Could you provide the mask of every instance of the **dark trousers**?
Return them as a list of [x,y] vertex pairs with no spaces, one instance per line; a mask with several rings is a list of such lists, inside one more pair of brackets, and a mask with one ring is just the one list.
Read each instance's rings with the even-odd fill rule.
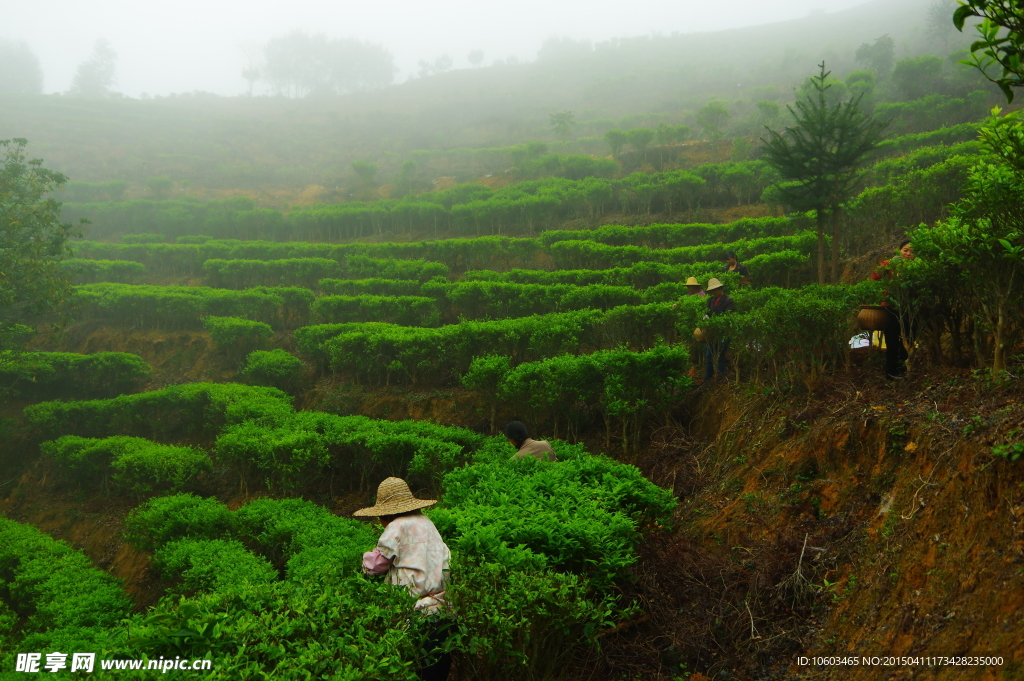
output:
[[[417,677],[424,681],[447,681],[452,663],[451,654],[447,652],[437,653],[431,658],[432,662],[428,665],[417,670]],[[449,635],[452,624],[451,620],[439,619],[431,624],[427,646],[428,650],[442,649]]]
[[716,343],[708,343],[705,356],[705,381],[711,380],[714,372],[716,360],[718,374],[721,378],[725,378],[726,366],[726,354],[728,350],[729,342],[728,338]]
[[885,372],[887,376],[903,376],[906,372],[906,362],[908,355],[903,342],[903,330],[898,316],[889,310],[889,321],[883,333],[886,346],[885,361]]

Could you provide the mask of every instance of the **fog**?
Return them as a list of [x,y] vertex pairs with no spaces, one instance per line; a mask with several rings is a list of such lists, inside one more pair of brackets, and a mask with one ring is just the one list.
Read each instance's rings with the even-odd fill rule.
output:
[[[234,96],[249,90],[240,71],[260,59],[264,42],[297,28],[335,38],[352,37],[382,45],[395,56],[397,83],[416,76],[418,60],[433,60],[448,53],[456,68],[468,68],[467,54],[472,50],[483,50],[483,66],[512,57],[521,61],[532,61],[546,37],[563,37],[595,41],[639,35],[703,32],[799,18],[811,12],[833,12],[860,4],[857,0],[788,0],[766,3],[761,0],[733,0],[724,14],[722,4],[689,0],[638,0],[629,4],[607,0],[554,3],[542,0],[521,0],[503,5],[462,0],[442,0],[428,3],[403,0],[387,3],[315,0],[259,2],[183,0],[167,5],[124,0],[92,0],[85,2],[44,0],[5,7],[0,39],[24,40],[40,59],[44,77],[43,92],[66,92],[79,63],[88,58],[97,39],[107,39],[118,56],[114,90],[131,97],[198,91]],[[258,83],[255,95],[268,91]]]

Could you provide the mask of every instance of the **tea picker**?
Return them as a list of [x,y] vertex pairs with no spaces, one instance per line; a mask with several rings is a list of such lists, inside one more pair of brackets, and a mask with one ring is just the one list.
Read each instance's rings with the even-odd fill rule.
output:
[[[363,573],[370,575],[386,575],[387,583],[406,587],[418,598],[413,609],[431,617],[429,647],[435,649],[442,645],[447,636],[447,626],[443,616],[445,584],[448,579],[450,552],[433,523],[420,509],[436,504],[436,500],[417,499],[411,492],[406,482],[400,478],[390,477],[379,484],[375,505],[355,511],[354,516],[379,518],[384,527],[376,548],[363,554]],[[417,672],[420,678],[430,681],[447,679],[451,663],[450,653],[443,653],[433,663]]]

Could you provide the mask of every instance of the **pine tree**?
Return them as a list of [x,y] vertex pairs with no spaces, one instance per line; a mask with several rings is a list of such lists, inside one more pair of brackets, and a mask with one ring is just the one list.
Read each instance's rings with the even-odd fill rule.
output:
[[888,123],[875,120],[859,109],[860,96],[833,104],[827,103],[826,92],[830,86],[827,81],[829,74],[823,61],[818,75],[811,78],[812,90],[788,109],[796,124],[780,133],[765,126],[770,139],[762,141],[763,159],[777,170],[783,181],[776,189],[785,203],[798,210],[814,210],[816,214],[818,245],[818,279],[820,284],[825,284],[825,215],[830,212],[832,218],[831,279],[833,283],[838,280],[838,217],[841,204],[852,196],[863,175],[861,169],[872,151],[884,137],[884,130]]

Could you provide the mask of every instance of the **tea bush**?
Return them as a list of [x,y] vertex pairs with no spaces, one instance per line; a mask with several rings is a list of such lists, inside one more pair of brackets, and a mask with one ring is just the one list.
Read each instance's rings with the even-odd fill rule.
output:
[[135,354],[115,352],[84,354],[57,352],[34,352],[15,355],[0,353],[0,383],[16,394],[31,399],[110,397],[137,390],[150,375],[151,369],[148,363]]
[[288,417],[294,412],[289,396],[274,388],[230,384],[194,383],[167,387],[160,390],[102,400],[39,403],[25,408],[24,415],[32,434],[40,440],[52,439],[68,434],[90,437],[104,437],[116,434],[134,435],[157,441],[175,440],[190,437],[213,439],[223,426],[250,420],[269,424]]
[[240,373],[252,384],[273,387],[289,393],[295,392],[305,369],[302,360],[282,349],[277,349],[268,351],[254,351],[247,356],[245,365]]
[[312,307],[312,319],[314,323],[381,322],[410,326],[435,326],[439,320],[439,313],[434,299],[420,296],[385,296],[365,295],[353,296],[332,295],[318,298]]
[[271,327],[265,323],[231,317],[223,317],[210,316],[203,318],[203,325],[209,333],[216,348],[226,355],[240,362],[245,356],[254,351],[264,349],[273,334]]
[[175,580],[176,584],[169,592],[190,595],[202,592],[223,591],[230,587],[252,584],[265,584],[277,580],[277,573],[268,561],[251,553],[242,543],[234,540],[183,538],[166,543],[154,552],[154,561],[164,578]]
[[123,436],[115,436],[101,439],[65,436],[54,441],[41,443],[41,452],[55,461],[67,476],[81,485],[101,484],[105,489],[111,480],[116,486],[137,494],[146,494],[160,490],[178,490],[198,475],[211,469],[210,459],[205,453],[193,448],[159,444],[142,438]]
[[57,262],[58,268],[61,273],[68,277],[72,284],[87,284],[103,282],[131,284],[136,283],[148,270],[143,264],[131,261],[121,260],[95,260],[76,258],[68,258]]
[[83,554],[62,541],[55,540],[33,527],[0,517],[0,584],[4,584],[12,609],[24,622],[23,634],[57,629],[109,627],[128,615],[130,608],[129,600],[114,578],[94,566]]
[[190,494],[178,494],[170,496],[155,497],[136,507],[128,515],[125,521],[125,534],[130,543],[142,549],[152,551],[157,547],[171,541],[184,538],[203,538],[207,539],[235,537],[235,515],[222,503],[212,498],[203,498]]

